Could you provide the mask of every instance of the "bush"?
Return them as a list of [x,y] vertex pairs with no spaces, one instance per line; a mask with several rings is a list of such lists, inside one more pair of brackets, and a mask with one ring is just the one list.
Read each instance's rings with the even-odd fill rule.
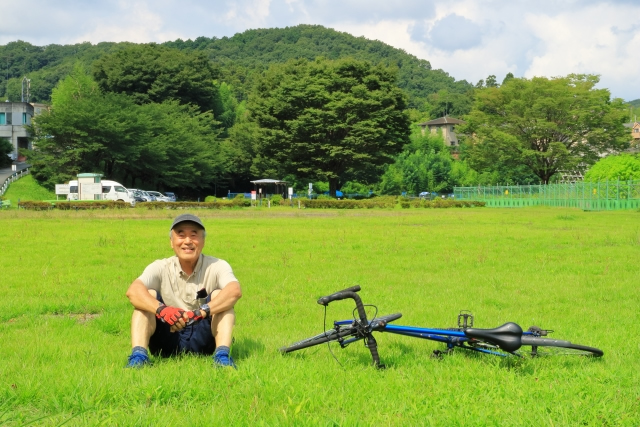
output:
[[19,208],[35,210],[48,210],[53,208],[52,204],[48,202],[36,201],[23,201],[18,204]]
[[218,199],[214,196],[206,196],[204,200],[205,203],[214,202],[218,201],[216,200]]
[[55,202],[53,207],[60,210],[67,210],[80,209],[84,210],[89,209],[123,209],[131,207],[129,204],[121,201],[74,201],[70,202],[66,201],[62,201],[60,202]]
[[[318,200],[301,200],[301,204],[306,208],[316,208],[321,209],[325,208],[340,209],[360,209],[383,208],[394,208],[398,199],[394,196],[385,196],[371,199],[359,200],[337,200],[333,199],[329,200],[324,199]],[[451,199],[436,199],[432,201],[417,199],[399,198],[400,207],[404,209],[413,208],[445,208],[480,207],[485,206],[485,202],[473,201],[459,201]]]
[[278,194],[274,195],[273,195],[270,200],[272,205],[277,206],[284,205],[283,200],[284,200],[282,196]]

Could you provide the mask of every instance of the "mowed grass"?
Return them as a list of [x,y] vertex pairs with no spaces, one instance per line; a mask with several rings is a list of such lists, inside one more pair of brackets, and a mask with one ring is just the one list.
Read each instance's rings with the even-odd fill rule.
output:
[[[55,192],[50,191],[39,185],[35,180],[32,175],[27,175],[10,184],[3,196],[6,200],[11,200],[12,204],[12,209],[17,209],[19,200],[24,201],[28,200],[32,201],[49,200],[55,200],[56,198]],[[66,196],[60,196],[63,198]]]
[[[245,293],[237,306],[236,342],[232,350],[238,371],[213,369],[210,357],[157,358],[153,367],[137,370],[122,369],[130,351],[129,332],[131,307],[123,293],[150,261],[172,255],[167,234],[174,212],[134,209],[118,212],[0,211],[0,266],[3,296],[0,303],[0,425],[118,425],[122,426],[227,425],[433,425],[438,426],[637,425],[640,413],[639,332],[640,212],[585,212],[569,209],[450,209],[345,211],[253,208],[229,211],[199,211],[209,231],[204,252],[230,261]],[[282,356],[279,347],[323,331],[323,310],[316,298],[359,283],[364,303],[375,304],[381,314],[404,313],[398,324],[435,327],[454,327],[459,310],[472,310],[477,327],[493,328],[507,321],[553,329],[554,337],[604,349],[604,358],[504,359],[458,352],[440,359],[430,357],[440,344],[395,335],[377,334],[379,352],[387,370],[374,370],[368,350],[359,342],[343,350],[332,345],[336,361],[326,345]],[[327,328],[333,320],[352,317],[353,304],[342,300],[329,305]]]

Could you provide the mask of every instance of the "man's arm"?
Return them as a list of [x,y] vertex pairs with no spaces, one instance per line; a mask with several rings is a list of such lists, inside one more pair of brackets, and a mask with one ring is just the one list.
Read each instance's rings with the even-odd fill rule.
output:
[[126,295],[129,299],[132,305],[137,309],[155,314],[157,309],[160,305],[159,301],[151,295],[142,281],[138,279],[135,279],[127,290]]
[[[235,281],[230,282],[207,304],[210,309],[210,315],[226,311],[234,307],[237,301],[242,297],[242,293],[239,282]],[[204,312],[200,313],[204,316]]]

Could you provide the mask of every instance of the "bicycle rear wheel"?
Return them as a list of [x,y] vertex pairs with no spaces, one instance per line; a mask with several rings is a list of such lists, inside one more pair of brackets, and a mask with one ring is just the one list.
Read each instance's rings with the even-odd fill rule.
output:
[[[538,337],[527,335],[522,335],[522,347],[517,351],[522,354],[525,353],[534,357],[570,355],[589,357],[599,357],[603,356],[603,351],[597,348],[575,344],[569,341]],[[529,345],[532,349],[526,349]]]
[[334,341],[338,341],[346,337],[358,335],[356,329],[352,327],[345,327],[347,328],[332,329],[317,335],[297,342],[285,347],[279,349],[283,354],[299,350],[321,344]]

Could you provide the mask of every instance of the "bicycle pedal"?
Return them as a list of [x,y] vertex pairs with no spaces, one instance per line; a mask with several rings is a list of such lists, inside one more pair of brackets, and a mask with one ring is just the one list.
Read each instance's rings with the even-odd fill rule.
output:
[[459,314],[457,319],[458,327],[464,329],[468,328],[472,328],[474,323],[474,317],[471,311],[467,310],[461,310]]

